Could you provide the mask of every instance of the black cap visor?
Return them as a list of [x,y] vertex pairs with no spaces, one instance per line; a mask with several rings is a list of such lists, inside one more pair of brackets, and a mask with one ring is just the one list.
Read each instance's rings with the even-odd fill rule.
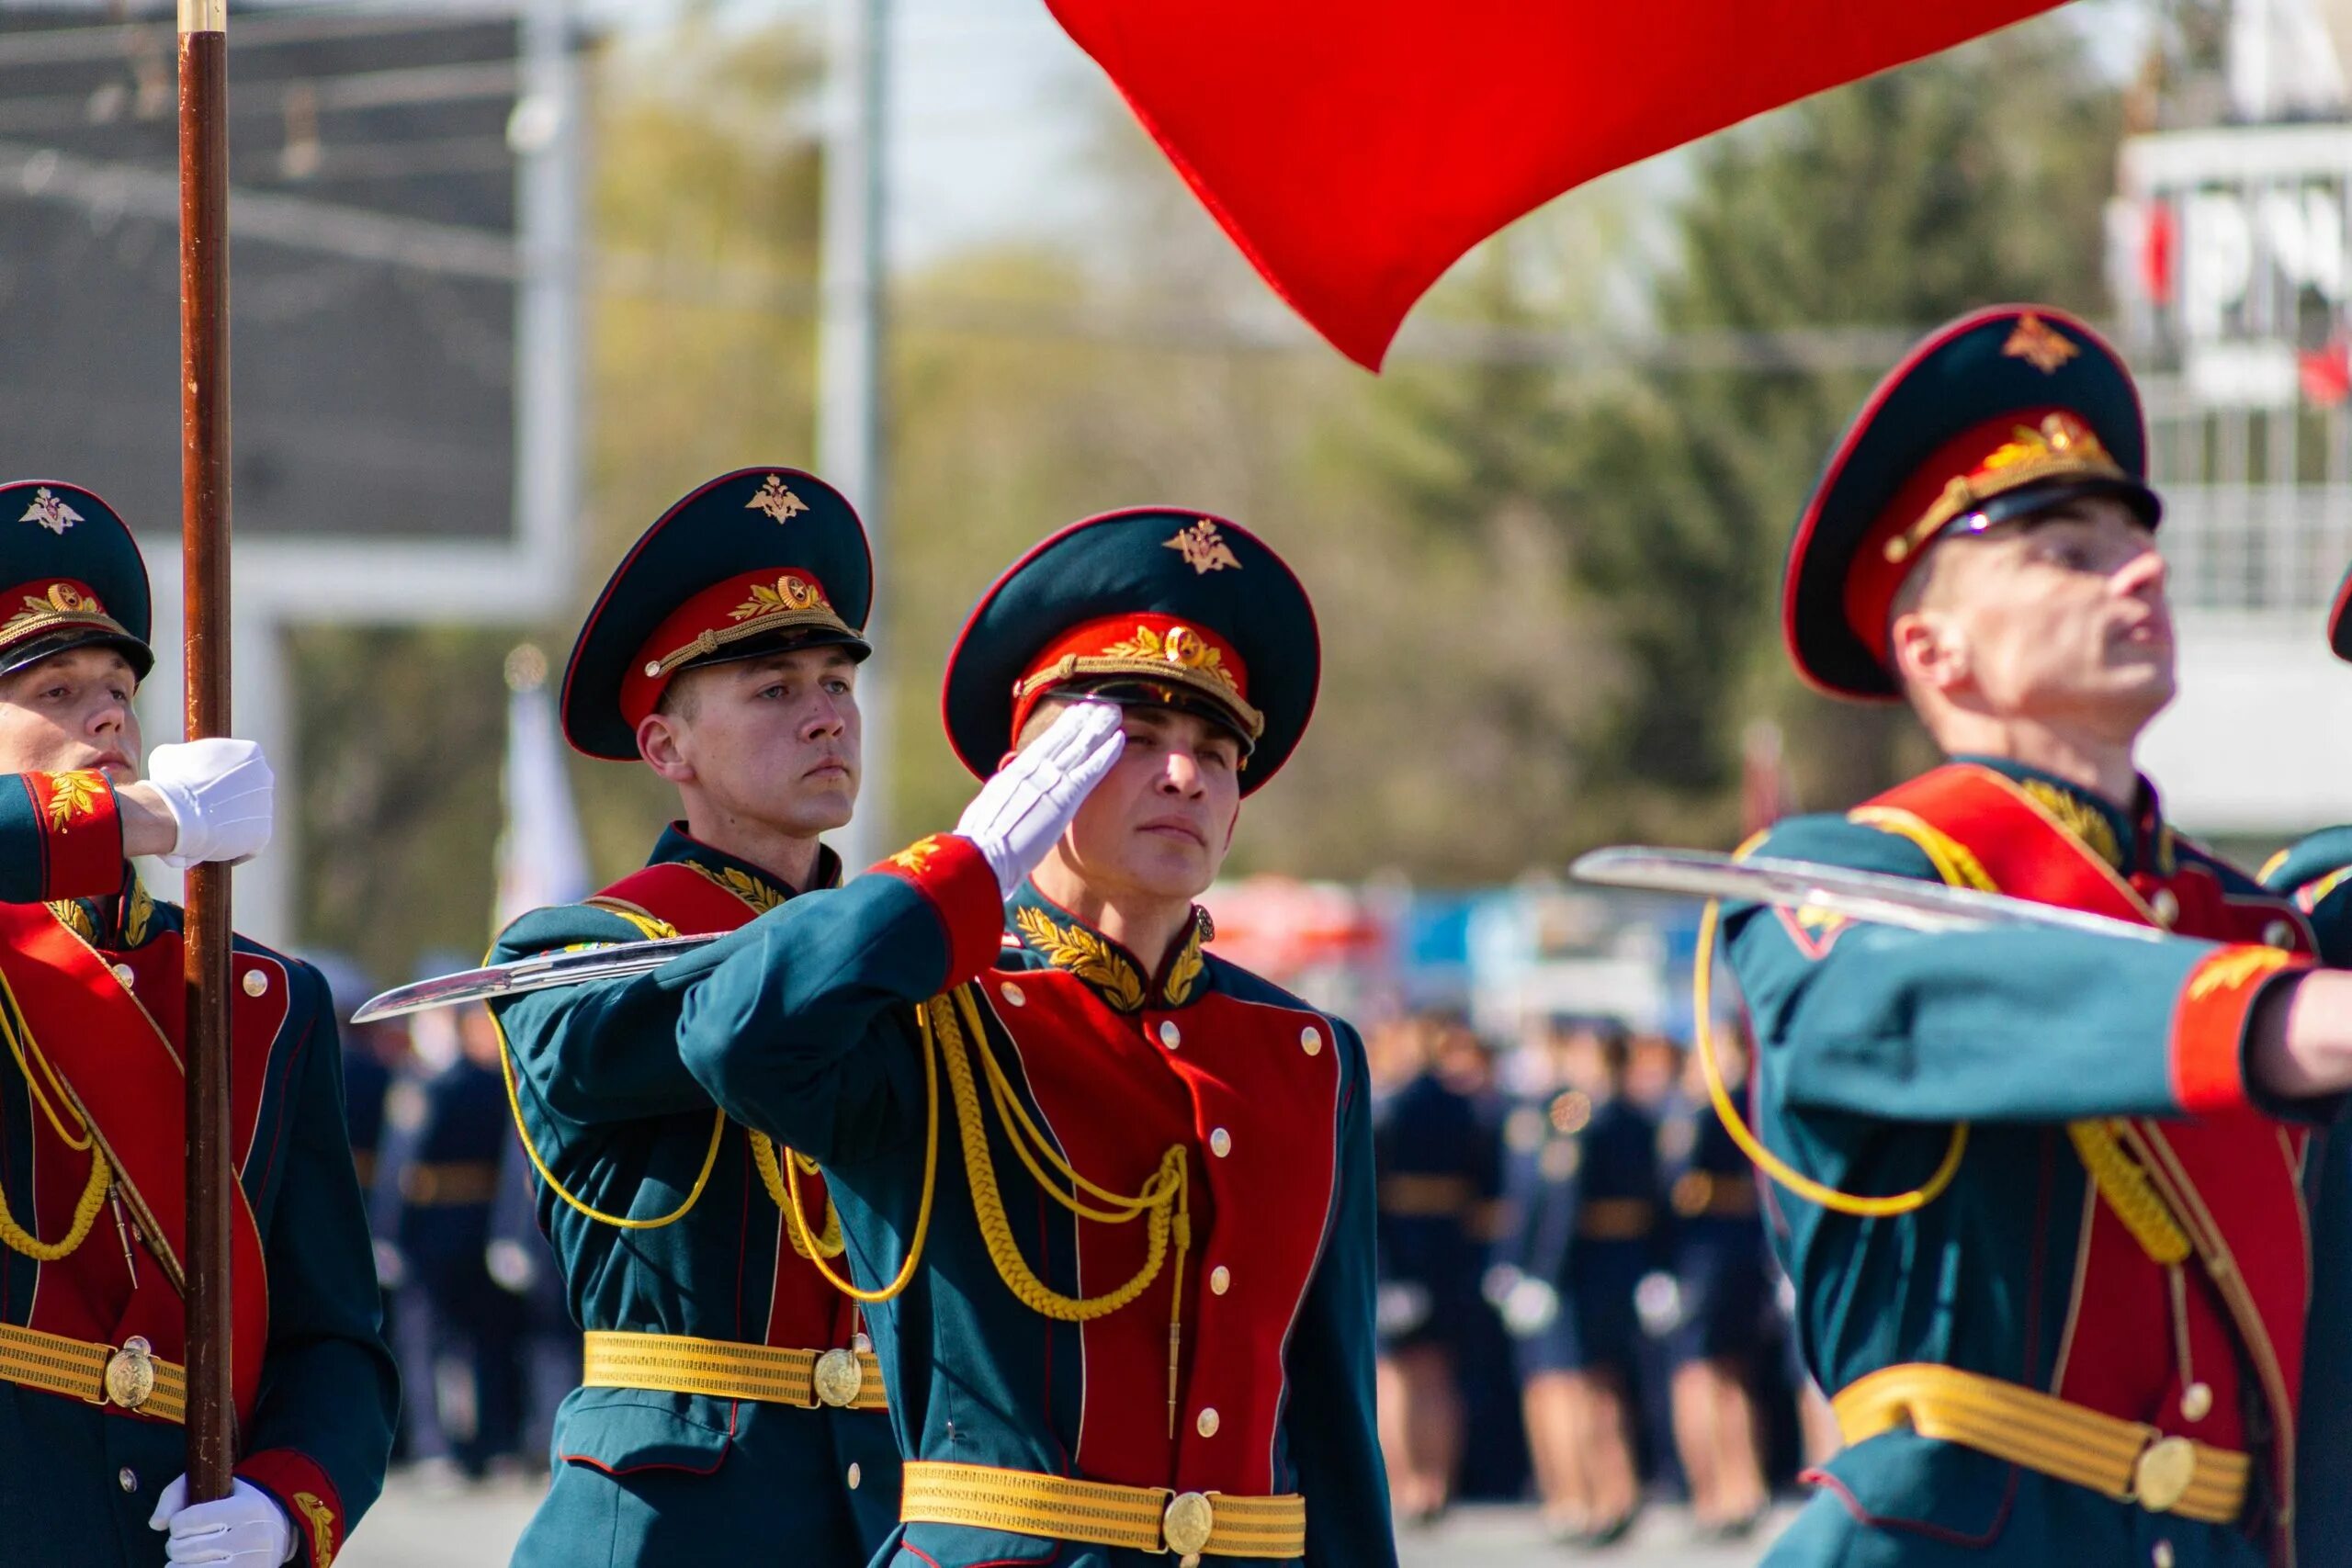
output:
[[95,626],[59,627],[0,651],[0,676],[14,674],[57,655],[85,647],[109,646],[118,650],[132,669],[135,678],[143,682],[155,660],[151,648],[125,631]]
[[1216,726],[1238,740],[1245,761],[1256,747],[1236,714],[1204,693],[1184,686],[1122,675],[1071,682],[1053,687],[1042,700],[1102,701],[1124,707],[1160,708],[1194,716]]

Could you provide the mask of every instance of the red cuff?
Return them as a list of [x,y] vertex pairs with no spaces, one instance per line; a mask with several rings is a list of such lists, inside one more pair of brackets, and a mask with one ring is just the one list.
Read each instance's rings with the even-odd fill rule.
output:
[[2268,945],[2240,944],[2222,947],[2200,961],[2189,974],[2177,1002],[2170,1048],[2170,1073],[2175,1098],[2184,1113],[2199,1114],[2243,1109],[2250,1104],[2244,1069],[2245,1036],[2250,1014],[2268,984],[2285,971],[2310,968],[2310,961]]
[[946,990],[977,976],[993,963],[1001,949],[1004,923],[1004,900],[995,874],[976,844],[956,835],[932,835],[878,863],[871,870],[909,881],[933,906],[948,935],[950,950],[948,972],[937,988]]
[[347,1524],[337,1490],[322,1468],[304,1454],[290,1449],[272,1449],[253,1453],[235,1468],[234,1475],[267,1491],[286,1510],[293,1525],[300,1548],[294,1560],[309,1568],[328,1568],[345,1540]]
[[124,859],[120,823],[112,787],[103,772],[87,770],[58,773],[28,773],[18,775],[28,795],[42,849],[42,898],[46,900],[109,895],[120,891]]

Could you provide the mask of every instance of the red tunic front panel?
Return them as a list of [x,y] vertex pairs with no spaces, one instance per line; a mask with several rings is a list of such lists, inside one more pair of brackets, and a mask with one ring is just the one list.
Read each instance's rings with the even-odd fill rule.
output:
[[[1213,990],[1187,1007],[1119,1013],[1082,981],[1058,970],[996,970],[977,987],[1012,1043],[1018,1072],[1066,1159],[1092,1183],[1125,1195],[1143,1188],[1171,1145],[1186,1145],[1193,1243],[1182,1282],[1182,1358],[1174,1411],[1170,1411],[1169,1322],[1171,1285],[1165,1273],[1127,1307],[1081,1325],[1083,1392],[1075,1469],[1088,1478],[1148,1486],[1262,1495],[1275,1488],[1276,1430],[1286,1394],[1283,1351],[1323,1247],[1336,1181],[1339,1055],[1329,1021],[1311,1010],[1244,1001]],[[1079,1292],[1100,1295],[1133,1278],[1148,1256],[1144,1222],[1119,1225],[1077,1221]]]

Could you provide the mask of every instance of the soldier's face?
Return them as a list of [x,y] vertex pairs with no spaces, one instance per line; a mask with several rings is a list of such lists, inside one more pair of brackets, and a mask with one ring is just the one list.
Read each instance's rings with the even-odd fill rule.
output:
[[793,650],[684,672],[691,686],[674,692],[670,712],[651,716],[639,726],[640,752],[660,775],[695,793],[711,811],[803,838],[840,828],[852,818],[861,771],[861,721],[855,697],[856,664],[835,648]]
[[136,782],[142,750],[140,726],[131,704],[138,683],[129,662],[110,648],[90,647],[68,650],[0,679],[0,772],[62,772],[99,768],[118,785]]
[[1954,706],[1996,719],[2024,719],[2078,727],[2109,739],[2129,741],[2170,701],[2176,691],[2175,643],[2165,566],[2150,529],[2120,502],[2102,498],[2070,503],[2029,522],[1940,545],[1934,577],[1917,608],[1896,624],[1905,676]]
[[1056,852],[1096,891],[1190,900],[1213,883],[1230,845],[1239,809],[1240,744],[1228,731],[1193,714],[1137,705],[1125,710],[1125,746],[1111,771],[1086,799]]

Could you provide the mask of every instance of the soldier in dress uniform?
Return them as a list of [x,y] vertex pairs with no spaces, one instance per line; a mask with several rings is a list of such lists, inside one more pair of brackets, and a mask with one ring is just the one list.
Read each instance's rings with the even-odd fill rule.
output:
[[[1317,637],[1307,595],[1274,551],[1238,526],[1198,513],[1148,508],[1091,518],[1053,536],[984,593],[949,660],[944,706],[955,751],[985,784],[952,834],[927,838],[834,892],[808,895],[660,972],[651,984],[682,998],[681,1055],[729,1113],[821,1166],[853,1285],[865,1301],[907,1465],[899,1533],[878,1561],[900,1568],[1051,1560],[1067,1568],[1242,1562],[1378,1568],[1396,1562],[1374,1412],[1374,1203],[1365,1055],[1351,1028],[1204,950],[1213,928],[1194,902],[1222,863],[1245,795],[1273,778],[1304,733],[1317,683]],[[821,1208],[797,1156],[785,1165],[802,1235],[816,1235]]]
[[1373,1133],[1378,1199],[1380,1396],[1384,1444],[1397,1514],[1413,1522],[1431,1522],[1449,1504],[1464,1446],[1461,1354],[1473,1322],[1483,1240],[1476,1230],[1497,1185],[1493,1154],[1475,1104],[1446,1079],[1439,1057],[1460,1021],[1422,1016],[1405,1021],[1389,1036],[1399,1080],[1376,1099]]
[[2342,1214],[2307,1218],[2302,1183],[2313,1124],[2334,1115],[2346,1081],[2343,976],[2310,968],[2321,910],[2302,911],[2173,830],[2132,759],[2138,734],[2174,693],[2174,649],[2137,389],[2109,346],[2057,310],[2007,306],[1962,318],[1926,339],[1879,387],[1831,457],[1797,527],[1785,580],[1782,623],[1796,666],[1817,687],[1859,699],[1906,698],[1951,761],[1848,813],[1783,821],[1754,852],[1978,888],[2164,928],[2187,940],[2140,942],[2045,928],[1927,934],[1751,905],[1724,911],[1725,949],[1758,1034],[1755,1129],[1735,1128],[1772,1179],[1804,1362],[1831,1397],[1848,1448],[1812,1475],[1821,1487],[1770,1560],[1777,1562],[2286,1564],[2346,1561],[2352,1533],[2299,1529],[2298,1464],[2342,1492],[2346,1319]]
[[[688,1054],[680,988],[648,977],[543,993],[500,1003],[525,1151],[539,1179],[538,1216],[559,1256],[574,1320],[586,1331],[584,1385],[568,1394],[556,1420],[551,1488],[517,1547],[516,1564],[693,1564],[783,1552],[822,1568],[865,1563],[897,1521],[898,1462],[879,1377],[855,1304],[822,1271],[842,1245],[821,1182],[763,1130],[718,1104]],[[854,685],[873,584],[864,527],[841,494],[800,470],[762,467],[719,475],[675,503],[641,536],[605,586],[571,653],[560,704],[566,739],[586,756],[646,765],[679,792],[684,815],[659,836],[646,866],[580,905],[534,911],[499,938],[498,956],[763,925],[756,918],[839,879],[838,861],[818,836],[849,822],[862,763]],[[758,1052],[768,1043],[749,1029],[706,1050]]]
[[[1684,1084],[1659,1123],[1659,1168],[1668,1198],[1668,1246],[1677,1310],[1664,1346],[1669,1366],[1670,1418],[1697,1524],[1703,1534],[1724,1540],[1743,1538],[1761,1520],[1770,1501],[1761,1462],[1761,1429],[1751,1387],[1764,1349],[1771,1300],[1755,1172],[1707,1101],[1695,1057],[1688,1057]],[[1746,1053],[1731,1021],[1718,1018],[1714,1043],[1736,1103],[1746,1082]]]
[[[435,1434],[446,1456],[467,1480],[481,1480],[495,1459],[514,1456],[520,1442],[523,1395],[519,1360],[523,1303],[492,1281],[486,1252],[503,1148],[513,1141],[493,1023],[483,1009],[443,1016],[455,1023],[455,1054],[413,1085],[413,1111],[388,1141],[383,1192],[396,1212],[392,1233],[418,1320],[408,1377],[410,1401],[435,1403],[435,1418],[418,1430]],[[465,964],[439,955],[425,960],[426,973],[446,973]]]
[[273,782],[257,747],[230,739],[143,749],[131,696],[151,666],[149,584],[138,549],[118,514],[85,489],[56,482],[0,486],[0,978],[9,1053],[0,1068],[0,1560],[31,1568],[200,1562],[324,1567],[381,1487],[398,1387],[383,1345],[363,1208],[345,1124],[340,1055],[326,986],[311,967],[238,938],[232,955],[232,1374],[239,1455],[231,1497],[189,1506],[186,1500],[184,1001],[181,909],[150,897],[127,857],[161,854],[173,866],[250,858],[268,841]]
[[1606,1545],[1623,1538],[1633,1525],[1641,1500],[1631,1420],[1641,1339],[1634,1292],[1657,1259],[1658,1228],[1655,1122],[1623,1092],[1630,1037],[1614,1019],[1566,1017],[1552,1021],[1546,1043],[1554,1082],[1506,1122],[1505,1235],[1487,1284],[1518,1343],[1528,1433],[1547,1521],[1555,1536],[1570,1544]]

